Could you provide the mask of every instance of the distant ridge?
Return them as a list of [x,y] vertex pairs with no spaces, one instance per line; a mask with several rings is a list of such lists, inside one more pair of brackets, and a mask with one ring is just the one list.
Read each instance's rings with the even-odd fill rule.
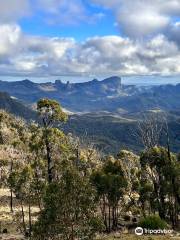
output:
[[36,119],[36,113],[30,109],[26,106],[25,106],[21,103],[15,99],[12,98],[8,93],[4,92],[0,92],[0,109],[6,110],[8,112],[21,117],[28,120],[32,119]]
[[37,83],[31,81],[27,79],[20,81],[10,82],[0,81],[0,92],[8,92],[10,96],[13,96],[22,101],[28,104],[33,104],[41,98],[48,98],[58,100],[64,108],[71,112],[94,112],[105,111],[118,114],[126,113],[137,112],[155,109],[161,109],[167,111],[171,110],[180,111],[180,84],[174,85],[146,86],[126,85],[122,84],[122,78],[117,76],[112,76],[101,81],[94,79],[91,81],[80,83],[73,83],[69,82],[65,83],[60,80],[56,80],[55,82]]

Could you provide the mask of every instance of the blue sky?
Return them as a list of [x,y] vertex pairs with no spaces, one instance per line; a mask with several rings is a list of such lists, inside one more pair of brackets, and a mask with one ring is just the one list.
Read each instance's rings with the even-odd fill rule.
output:
[[[95,22],[82,22],[78,24],[73,25],[71,24],[66,25],[66,24],[59,25],[59,24],[52,25],[45,22],[43,17],[39,17],[38,13],[32,18],[27,18],[23,19],[20,21],[20,25],[25,33],[34,35],[38,35],[50,37],[65,37],[69,38],[73,37],[74,38],[78,41],[83,41],[90,37],[99,36],[116,35],[120,35],[119,29],[115,25],[115,19],[111,12],[109,11],[102,11],[105,15]],[[96,11],[92,9],[92,14],[96,14]]]
[[[19,79],[23,78],[40,79],[46,79],[69,78],[73,81],[79,81],[76,79],[88,79],[93,76],[101,78],[105,76],[115,75],[124,76],[128,79],[131,75],[136,79],[140,76],[168,76],[169,81],[178,81],[180,73],[180,0],[72,0],[7,0],[0,2],[0,73],[1,79]],[[144,81],[148,82],[147,78],[143,77]]]

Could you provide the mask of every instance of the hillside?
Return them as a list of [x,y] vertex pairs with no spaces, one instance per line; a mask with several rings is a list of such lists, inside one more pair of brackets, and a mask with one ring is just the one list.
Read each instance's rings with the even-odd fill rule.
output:
[[[41,98],[45,97],[55,99],[60,102],[62,106],[70,115],[68,123],[63,127],[66,133],[70,132],[82,138],[86,135],[89,140],[92,140],[97,147],[105,152],[116,152],[121,148],[131,149],[137,152],[142,149],[141,143],[134,139],[133,134],[137,127],[137,121],[140,121],[144,112],[160,110],[167,114],[169,123],[171,143],[171,149],[177,153],[180,140],[180,84],[176,85],[168,85],[141,87],[133,85],[123,85],[120,77],[111,77],[100,81],[95,79],[91,81],[82,83],[64,83],[59,80],[54,82],[42,83],[35,83],[28,80],[10,82],[0,81],[0,91],[6,91],[9,93],[0,93],[0,108],[4,109],[14,114],[22,117],[28,120],[36,118],[36,113],[27,107],[35,103]],[[165,144],[162,139],[163,145]]]
[[[135,152],[140,152],[143,148],[141,141],[135,137],[135,133],[139,130],[137,130],[138,121],[142,118],[142,113],[137,113],[130,118],[121,117],[117,116],[112,116],[102,113],[91,114],[75,115],[70,116],[68,123],[64,126],[64,130],[66,133],[70,132],[80,137],[85,141],[93,142],[96,147],[106,153],[117,153],[121,149],[125,149],[132,150]],[[180,116],[174,115],[172,113],[168,113],[169,124],[170,144],[171,150],[175,152],[179,152],[180,138]],[[162,135],[161,142],[162,145],[166,146],[166,141]]]
[[15,115],[19,116],[28,120],[37,118],[36,117],[36,113],[32,110],[17,100],[11,97],[10,96],[9,94],[4,92],[0,92],[0,109],[3,109]]

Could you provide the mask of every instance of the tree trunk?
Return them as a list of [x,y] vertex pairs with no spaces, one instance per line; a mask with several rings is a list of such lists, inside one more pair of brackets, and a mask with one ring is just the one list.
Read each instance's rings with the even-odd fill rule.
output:
[[29,199],[28,206],[29,204],[28,208],[29,207],[28,211],[29,209],[29,236],[31,236],[32,226],[31,214],[31,210],[30,197]]
[[13,211],[13,192],[11,187],[10,192],[10,209],[12,213]]
[[111,231],[111,208],[109,203],[109,234]]
[[45,136],[46,151],[47,160],[48,162],[47,161],[48,165],[48,182],[51,183],[53,179],[52,172],[52,162],[51,155],[51,151],[49,143],[47,134],[47,130],[44,131],[46,131]]
[[21,206],[22,220],[24,222],[22,222],[24,233],[25,235],[26,233],[26,227],[25,218],[23,205],[23,201],[21,199]]
[[117,207],[113,206],[112,211],[112,226],[113,230],[116,230],[116,208]]
[[103,218],[105,227],[107,232],[108,232],[108,226],[107,219],[106,206],[106,199],[104,195],[103,196],[103,200],[102,213]]
[[[12,213],[13,211],[13,191],[11,186],[10,188],[10,209]],[[13,169],[13,162],[11,159],[10,173],[12,173]]]

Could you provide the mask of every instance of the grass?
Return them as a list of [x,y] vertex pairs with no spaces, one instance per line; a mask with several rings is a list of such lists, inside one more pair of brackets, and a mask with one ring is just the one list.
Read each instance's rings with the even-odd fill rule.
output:
[[[13,214],[10,210],[10,191],[7,189],[0,189],[0,227],[2,232],[4,230],[2,229],[7,229],[8,233],[9,234],[0,234],[0,240],[8,240],[12,239],[15,240],[19,240],[24,239],[18,228],[18,224],[16,221],[15,215],[21,211],[20,207],[17,200],[13,196]],[[25,217],[26,222],[28,219],[28,207],[24,207]],[[39,211],[37,207],[32,207],[32,210],[34,216],[38,211]],[[33,221],[33,216],[32,219]]]
[[122,240],[180,240],[180,237],[163,236],[138,236],[131,234],[130,235],[128,234],[123,235],[122,233],[121,237],[119,234],[119,236],[115,236],[100,238],[97,239],[100,240],[119,240],[117,239]]

